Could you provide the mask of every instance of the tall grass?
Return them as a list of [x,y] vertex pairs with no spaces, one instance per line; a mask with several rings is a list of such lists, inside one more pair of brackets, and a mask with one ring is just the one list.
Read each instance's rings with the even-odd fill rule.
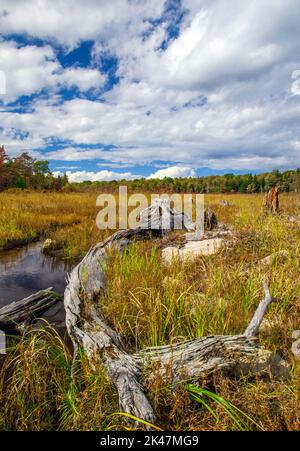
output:
[[111,415],[118,410],[116,393],[106,376],[103,367],[95,374],[91,369],[84,355],[80,356],[80,372],[77,376],[76,386],[71,379],[71,365],[72,359],[69,350],[58,334],[51,327],[45,329],[28,331],[11,349],[1,370],[0,385],[0,430],[7,430],[104,430],[120,424],[115,418],[113,424]]
[[[171,380],[162,380],[152,367],[151,374],[144,374],[141,381],[157,415],[155,426],[162,429],[185,430],[197,429],[222,430],[242,429],[287,430],[300,429],[300,366],[291,353],[291,332],[300,328],[300,304],[299,259],[300,234],[299,227],[282,216],[262,216],[260,195],[244,195],[214,196],[208,195],[206,200],[221,221],[232,225],[237,233],[236,246],[209,257],[198,257],[193,261],[185,262],[175,261],[170,265],[164,265],[161,258],[161,243],[136,242],[121,256],[113,252],[109,256],[107,293],[99,299],[104,316],[109,323],[121,336],[128,351],[133,351],[149,346],[161,345],[183,339],[212,334],[235,334],[242,333],[252,316],[259,301],[263,297],[262,282],[267,279],[272,294],[282,300],[272,305],[266,317],[260,339],[263,346],[279,353],[293,365],[290,381],[281,381],[246,378],[231,380],[224,375],[217,375],[212,378],[195,381],[195,386],[202,390],[191,399],[191,386],[187,387],[185,380],[174,389]],[[78,385],[74,386],[70,379],[70,352],[54,332],[32,331],[21,338],[15,349],[10,352],[1,371],[0,394],[0,429],[96,429],[109,430],[129,427],[124,418],[116,414],[119,410],[116,393],[101,367],[96,373],[92,372],[84,355],[80,359]],[[26,194],[25,198],[32,208],[27,216],[21,207],[23,200],[3,193],[1,204],[9,201],[15,210],[15,222],[25,236],[30,228],[55,238],[62,244],[65,254],[73,258],[81,257],[91,244],[104,237],[94,226],[96,211],[93,199],[87,194],[71,194],[56,194]],[[283,212],[299,216],[298,199],[296,195],[281,196]],[[274,256],[268,264],[259,262],[262,258],[282,250],[288,251],[284,256]],[[219,202],[222,197],[233,203],[233,207],[220,207]],[[14,223],[13,215],[3,208],[7,224]],[[12,235],[6,232],[3,219],[2,242]],[[210,408],[203,409],[203,400]],[[50,221],[53,226],[43,226]]]
[[258,427],[258,429],[261,429],[259,424],[258,424],[248,415],[229,401],[228,401],[214,392],[196,386],[192,384],[188,384],[187,389],[192,399],[196,401],[200,404],[206,409],[210,412],[217,422],[220,420],[220,417],[216,410],[210,405],[209,401],[211,401],[221,408],[223,412],[227,414],[230,418],[237,429],[242,431],[251,428],[248,424],[252,424]]
[[70,193],[39,193],[33,192],[10,193],[2,192],[0,195],[0,248],[10,247],[16,244],[41,238],[48,237],[56,240],[58,247],[63,249],[65,257],[72,258],[77,258],[82,257],[88,248],[93,244],[103,238],[104,234],[99,231],[96,226],[96,216],[98,210],[96,206],[96,194],[84,193],[86,194]]

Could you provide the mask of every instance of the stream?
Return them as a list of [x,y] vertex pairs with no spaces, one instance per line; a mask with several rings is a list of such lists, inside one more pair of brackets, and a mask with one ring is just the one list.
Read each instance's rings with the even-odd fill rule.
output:
[[[49,256],[42,253],[40,241],[10,250],[0,252],[0,308],[8,304],[13,301],[17,301],[26,297],[40,290],[52,287],[58,294],[63,294],[66,284],[66,274],[72,270],[71,265],[56,257]],[[63,325],[64,321],[64,314],[63,303],[59,301],[58,305],[54,306],[47,311],[43,316],[46,319],[52,324],[58,326]]]

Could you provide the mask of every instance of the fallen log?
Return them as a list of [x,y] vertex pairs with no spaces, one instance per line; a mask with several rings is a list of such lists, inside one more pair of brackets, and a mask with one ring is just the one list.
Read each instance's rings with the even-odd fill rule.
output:
[[11,331],[19,331],[26,326],[32,323],[35,319],[39,317],[59,300],[62,298],[50,290],[53,288],[51,287],[40,291],[22,300],[13,302],[5,306],[0,309],[0,329],[6,332]]
[[127,353],[118,334],[107,324],[101,310],[100,295],[105,293],[107,282],[106,277],[107,251],[113,247],[121,253],[135,239],[144,239],[159,234],[163,230],[151,229],[149,221],[149,229],[138,228],[120,231],[115,233],[105,241],[94,246],[86,255],[79,265],[71,272],[64,296],[64,302],[66,313],[66,326],[74,347],[73,368],[75,369],[77,351],[81,348],[85,351],[93,368],[97,370],[97,363],[104,364],[108,374],[118,391],[120,407],[122,411],[133,414],[137,417],[150,422],[154,422],[154,414],[151,406],[139,383],[139,378],[142,371],[153,364],[159,367],[158,371],[163,374],[171,368],[174,382],[179,381],[183,374],[189,378],[193,378],[220,370],[225,370],[233,374],[249,373],[258,374],[270,372],[276,376],[286,376],[288,372],[288,366],[280,357],[259,346],[257,339],[260,324],[268,306],[272,300],[266,287],[266,298],[260,303],[254,316],[244,334],[231,336],[218,336],[202,337],[171,345],[145,349],[133,354]]

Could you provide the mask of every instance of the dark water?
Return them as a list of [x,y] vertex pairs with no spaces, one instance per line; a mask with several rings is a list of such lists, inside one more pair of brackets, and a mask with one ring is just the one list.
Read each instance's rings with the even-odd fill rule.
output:
[[5,305],[13,301],[16,301],[28,296],[37,291],[51,287],[58,293],[63,294],[66,284],[65,280],[67,273],[71,271],[71,267],[60,259],[53,257],[44,255],[41,251],[41,243],[33,243],[26,246],[7,251],[0,252],[0,308]]

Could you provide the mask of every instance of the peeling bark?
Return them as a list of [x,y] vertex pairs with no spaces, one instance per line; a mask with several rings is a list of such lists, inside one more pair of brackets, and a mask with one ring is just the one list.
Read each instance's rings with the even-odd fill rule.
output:
[[[269,351],[260,347],[256,339],[262,319],[272,299],[265,284],[266,297],[259,305],[252,320],[243,335],[203,337],[171,345],[145,349],[131,355],[126,352],[118,335],[105,321],[101,311],[100,294],[105,292],[107,283],[106,278],[107,252],[113,245],[120,253],[135,239],[146,239],[163,233],[160,206],[156,203],[153,209],[149,208],[143,218],[145,228],[141,228],[118,231],[102,243],[97,244],[88,252],[82,261],[71,273],[64,297],[67,329],[74,346],[74,363],[76,359],[76,353],[79,347],[84,349],[94,369],[98,361],[105,366],[108,375],[117,388],[121,410],[147,421],[154,422],[154,414],[151,406],[140,386],[139,379],[142,370],[153,364],[157,364],[163,375],[171,365],[174,382],[179,381],[183,373],[192,378],[224,369],[231,374],[251,373],[256,374],[270,372],[276,376],[287,376],[289,367],[283,360]],[[151,224],[155,223],[157,227],[151,229]],[[151,222],[151,216],[155,213],[154,221]]]

